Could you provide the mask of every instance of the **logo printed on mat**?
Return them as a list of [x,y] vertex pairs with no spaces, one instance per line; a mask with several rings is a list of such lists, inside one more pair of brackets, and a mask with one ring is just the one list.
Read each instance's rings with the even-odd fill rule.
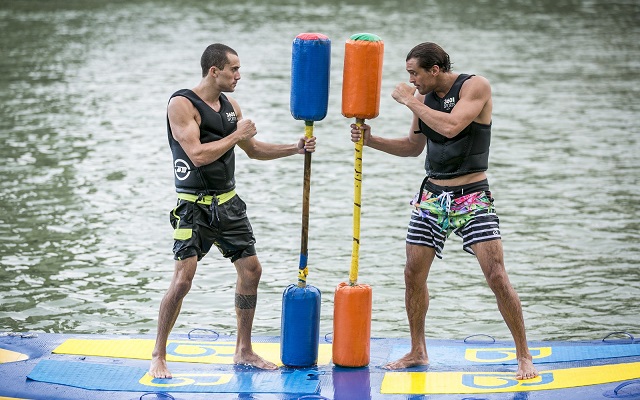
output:
[[215,374],[211,373],[194,373],[192,374],[173,374],[173,378],[169,379],[162,379],[154,378],[148,374],[145,374],[139,381],[140,384],[147,386],[166,388],[175,387],[194,385],[195,386],[211,386],[228,384],[233,377],[233,374],[227,374],[219,373]]
[[538,377],[524,381],[515,379],[512,373],[498,373],[473,373],[463,374],[461,384],[467,387],[486,390],[491,389],[501,389],[521,386],[521,387],[546,385],[553,382],[554,380],[553,372],[549,372],[541,373]]
[[201,344],[190,342],[180,342],[176,341],[174,342],[169,342],[167,346],[167,355],[179,357],[203,357],[212,356],[233,357],[235,350],[235,344],[229,344],[226,345],[217,343],[211,344]]
[[[516,352],[515,348],[503,348],[487,349],[478,348],[474,349],[466,349],[465,354],[465,359],[469,361],[486,363],[489,362],[501,363],[507,361],[516,360]],[[530,348],[533,359],[540,359],[550,357],[552,353],[552,347],[541,347],[539,348]]]

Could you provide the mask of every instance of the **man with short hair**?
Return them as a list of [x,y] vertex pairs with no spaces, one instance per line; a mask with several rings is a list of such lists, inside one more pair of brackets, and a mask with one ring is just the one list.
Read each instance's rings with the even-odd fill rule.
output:
[[496,296],[498,307],[514,339],[518,364],[516,379],[529,379],[538,375],[528,348],[520,299],[510,283],[504,264],[502,245],[498,222],[486,174],[488,163],[492,116],[491,88],[487,79],[481,76],[452,73],[448,54],[438,44],[426,42],[415,46],[406,57],[406,67],[412,87],[405,83],[397,85],[391,96],[413,112],[413,120],[409,135],[402,138],[387,138],[371,135],[371,126],[363,124],[361,130],[355,125],[351,125],[352,141],[356,142],[364,136],[364,145],[401,157],[417,157],[427,148],[425,167],[427,175],[412,203],[415,207],[412,213],[406,240],[405,303],[411,333],[411,350],[401,358],[384,366],[390,370],[428,364],[425,336],[425,320],[429,302],[427,279],[434,257],[440,258],[447,237],[454,232],[463,238],[463,249],[476,256],[488,284]]
[[207,47],[201,56],[202,78],[196,88],[179,90],[171,96],[167,111],[168,137],[173,156],[176,189],[178,197],[177,205],[169,215],[174,231],[174,247],[175,269],[170,285],[160,304],[157,336],[149,372],[154,378],[171,378],[166,361],[167,340],[181,309],[182,301],[189,291],[196,271],[197,264],[208,252],[213,245],[234,264],[237,274],[235,305],[237,320],[237,339],[233,362],[263,369],[277,369],[276,365],[256,354],[252,349],[251,333],[257,300],[257,290],[262,271],[254,246],[255,240],[243,200],[235,193],[235,145],[239,147],[252,159],[268,160],[315,151],[315,138],[302,138],[295,144],[271,144],[254,139],[258,131],[253,121],[244,118],[236,100],[224,93],[233,92],[240,78],[240,62],[237,52],[225,45],[217,43]]

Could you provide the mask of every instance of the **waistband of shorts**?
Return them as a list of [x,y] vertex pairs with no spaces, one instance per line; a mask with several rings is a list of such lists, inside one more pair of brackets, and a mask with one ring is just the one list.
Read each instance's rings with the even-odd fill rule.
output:
[[225,203],[236,195],[236,190],[231,190],[231,191],[217,195],[198,195],[178,192],[177,195],[178,199],[184,200],[195,203],[207,205],[211,205],[214,197],[216,196],[218,205]]
[[479,181],[463,185],[455,186],[443,186],[437,185],[425,179],[423,183],[421,191],[425,189],[437,195],[438,195],[444,192],[447,192],[451,194],[453,198],[460,197],[469,194],[477,192],[488,191],[489,187],[488,179],[486,179]]

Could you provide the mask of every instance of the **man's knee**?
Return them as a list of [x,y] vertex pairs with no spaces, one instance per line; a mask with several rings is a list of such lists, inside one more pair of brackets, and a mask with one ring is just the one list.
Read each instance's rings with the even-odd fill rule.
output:
[[173,286],[174,292],[176,297],[180,299],[184,298],[188,293],[189,292],[192,285],[192,279],[176,279],[174,282]]
[[239,276],[242,281],[251,282],[256,282],[256,284],[260,280],[262,272],[262,267],[256,255],[236,260],[235,265],[238,272]]
[[426,280],[432,263],[435,256],[435,249],[424,246],[407,245],[406,251],[407,257],[404,270],[405,283],[417,283]]
[[503,267],[491,268],[485,276],[487,281],[487,282],[492,290],[495,292],[502,292],[508,290],[511,286],[507,275]]
[[172,282],[172,286],[175,297],[182,298],[186,296],[190,290],[197,266],[197,257],[190,257],[189,259],[176,261],[174,276]]
[[406,282],[411,282],[415,280],[420,274],[422,268],[417,264],[415,263],[406,263],[404,270],[404,277]]
[[503,264],[499,263],[485,269],[485,278],[490,288],[497,297],[502,298],[510,297],[516,294],[511,284],[507,273]]

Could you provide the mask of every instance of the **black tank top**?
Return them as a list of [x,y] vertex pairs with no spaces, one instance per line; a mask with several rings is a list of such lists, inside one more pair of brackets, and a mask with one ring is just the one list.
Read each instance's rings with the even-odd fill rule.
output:
[[[233,190],[235,186],[235,160],[234,147],[214,162],[200,167],[194,165],[180,145],[173,137],[169,121],[167,116],[167,127],[169,144],[173,155],[174,175],[175,184],[177,192],[197,194],[220,194]],[[191,90],[183,89],[174,93],[171,97],[180,96],[187,98],[195,107],[201,116],[200,131],[200,143],[207,143],[222,139],[236,130],[237,126],[237,118],[233,106],[224,94],[220,94],[220,111],[216,112]]]
[[[448,138],[433,130],[419,119],[420,132],[427,136],[427,156],[425,162],[425,169],[428,177],[439,179],[449,179],[475,172],[487,171],[488,167],[489,150],[491,134],[491,124],[481,124],[473,122],[453,138]],[[443,98],[438,97],[433,91],[426,94],[424,104],[435,110],[450,113],[459,99],[462,84],[474,75],[460,74],[449,91]]]

